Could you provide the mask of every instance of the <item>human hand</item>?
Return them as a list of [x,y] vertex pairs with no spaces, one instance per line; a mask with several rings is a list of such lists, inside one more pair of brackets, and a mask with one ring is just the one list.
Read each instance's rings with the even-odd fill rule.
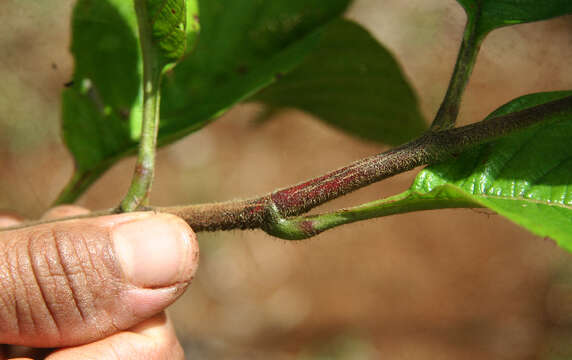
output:
[[[172,327],[163,310],[182,294],[192,279],[198,264],[198,245],[194,233],[186,223],[173,215],[139,212],[50,223],[14,230],[0,231],[0,344],[9,344],[0,350],[0,360],[11,359],[15,356],[46,356],[46,352],[37,348],[52,348],[47,356],[49,360],[83,359],[184,359],[183,352]],[[88,211],[72,205],[51,209],[43,218],[50,219],[83,214]],[[0,215],[0,227],[16,225],[20,222],[12,216]]]

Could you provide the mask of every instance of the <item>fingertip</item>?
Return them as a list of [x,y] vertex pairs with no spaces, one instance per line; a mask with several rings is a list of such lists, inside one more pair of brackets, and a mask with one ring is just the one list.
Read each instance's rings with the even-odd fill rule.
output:
[[112,231],[112,236],[116,253],[124,274],[132,284],[142,288],[164,288],[179,284],[188,284],[193,277],[198,266],[199,251],[195,234],[186,222],[174,215],[159,213],[135,221],[124,223],[114,227]]
[[109,337],[90,344],[74,347],[61,349],[53,353],[45,359],[50,360],[60,360],[105,359],[111,358],[116,359],[144,359],[151,360],[168,359],[175,360],[184,359],[184,352],[176,336],[173,326],[163,311],[127,331],[120,332]]
[[0,209],[0,228],[14,226],[18,225],[24,221],[25,219],[17,213],[9,211],[1,211]]

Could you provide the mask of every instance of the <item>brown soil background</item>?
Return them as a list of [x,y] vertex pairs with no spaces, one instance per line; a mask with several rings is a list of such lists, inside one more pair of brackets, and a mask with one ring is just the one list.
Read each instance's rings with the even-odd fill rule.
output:
[[[572,257],[549,241],[534,236],[498,216],[481,210],[450,210],[402,215],[344,226],[307,241],[294,243],[273,239],[258,231],[200,234],[201,264],[198,276],[183,298],[170,310],[190,359],[572,359]],[[72,73],[72,60],[68,52],[71,1],[2,0],[0,8],[0,208],[12,209],[32,218],[46,210],[72,172],[72,162],[59,137],[59,95]],[[379,145],[352,138],[303,113],[294,110],[281,112],[263,126],[253,123],[261,107],[251,104],[238,106],[210,127],[160,151],[153,203],[159,205],[205,202],[252,196],[294,183],[384,149]],[[572,88],[572,16],[553,20],[495,30],[486,40],[463,104],[462,123],[477,121],[502,104],[524,93]],[[427,120],[435,113],[452,70],[464,22],[463,10],[452,0],[357,0],[347,16],[360,22],[396,54],[418,94]],[[130,159],[117,164],[78,203],[93,209],[113,207],[126,190],[134,161]],[[325,206],[319,210],[338,208],[397,193],[410,185],[414,171],[374,185]]]

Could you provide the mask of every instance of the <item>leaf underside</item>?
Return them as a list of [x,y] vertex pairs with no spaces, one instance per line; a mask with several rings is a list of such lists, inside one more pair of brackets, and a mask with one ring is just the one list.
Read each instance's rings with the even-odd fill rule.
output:
[[[572,138],[572,112],[534,127],[491,143],[479,146],[462,154],[454,160],[431,166],[419,173],[410,191],[423,196],[434,195],[444,199],[469,201],[477,205],[489,208],[538,235],[552,238],[565,249],[572,251],[572,148],[570,139]],[[489,116],[499,116],[572,95],[572,91],[531,94],[517,99],[500,108]]]
[[308,112],[336,127],[362,138],[393,145],[401,144],[421,134],[426,128],[426,124],[420,112],[415,94],[393,56],[364,29],[351,21],[341,19],[328,24],[323,30],[323,34],[315,51],[305,59],[303,63],[290,73],[279,78],[277,82],[256,95],[253,100],[262,102],[272,109],[287,108],[297,108]]

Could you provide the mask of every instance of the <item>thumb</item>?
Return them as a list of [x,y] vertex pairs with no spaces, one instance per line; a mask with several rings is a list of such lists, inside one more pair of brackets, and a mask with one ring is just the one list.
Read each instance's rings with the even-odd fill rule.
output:
[[184,221],[172,215],[144,212],[65,221],[0,232],[0,343],[41,347],[57,347],[75,345],[95,341],[118,331],[126,329],[158,313],[174,301],[184,290],[191,280],[198,265],[198,247],[194,233]]

